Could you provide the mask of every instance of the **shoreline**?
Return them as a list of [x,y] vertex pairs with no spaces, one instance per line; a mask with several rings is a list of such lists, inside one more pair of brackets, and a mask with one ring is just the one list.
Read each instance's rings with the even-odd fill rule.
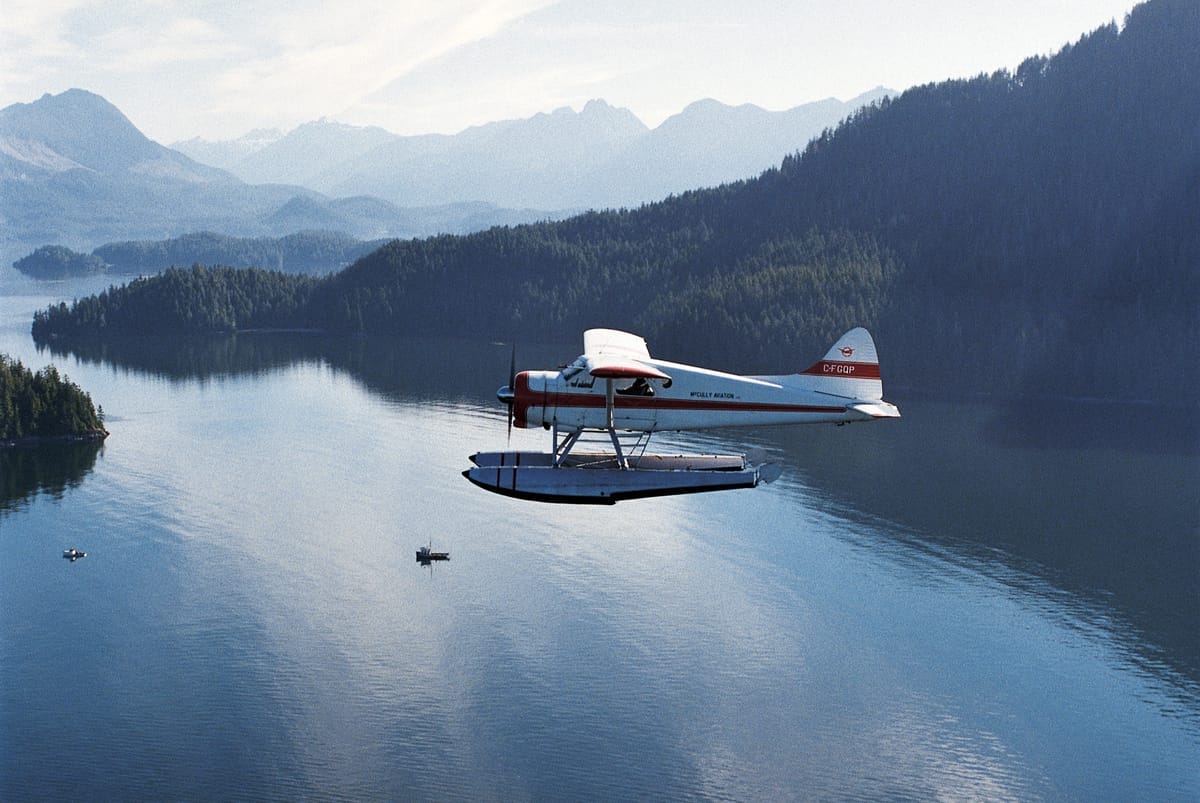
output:
[[12,439],[0,439],[0,449],[40,446],[51,443],[87,443],[106,440],[110,433],[102,428],[81,433],[52,436],[33,435]]

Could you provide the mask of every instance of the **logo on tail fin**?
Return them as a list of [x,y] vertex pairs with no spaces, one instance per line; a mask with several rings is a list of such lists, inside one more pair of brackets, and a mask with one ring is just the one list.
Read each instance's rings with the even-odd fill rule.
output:
[[845,346],[840,348],[840,352],[844,357],[848,358],[852,356],[854,352],[854,348],[849,346]]

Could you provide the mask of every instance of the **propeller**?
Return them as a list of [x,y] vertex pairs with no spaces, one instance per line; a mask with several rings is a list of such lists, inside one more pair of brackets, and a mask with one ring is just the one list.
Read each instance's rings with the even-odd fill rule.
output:
[[497,392],[497,397],[500,402],[506,405],[508,409],[507,418],[507,436],[509,444],[511,444],[511,434],[513,423],[514,414],[513,409],[515,397],[515,381],[516,377],[515,360],[515,342],[513,343],[510,359],[510,367],[508,379],[508,384],[500,388]]

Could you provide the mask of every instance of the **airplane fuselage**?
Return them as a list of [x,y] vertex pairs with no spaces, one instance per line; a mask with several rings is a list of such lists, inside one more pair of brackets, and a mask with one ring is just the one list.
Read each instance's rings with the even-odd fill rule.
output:
[[[564,430],[613,427],[617,429],[652,432],[757,425],[809,423],[845,423],[899,415],[891,405],[881,401],[871,403],[803,388],[801,375],[761,377],[742,376],[658,360],[642,360],[667,375],[670,379],[604,378],[593,376],[577,363],[558,371],[526,371],[516,375],[513,422],[520,427],[556,426]],[[833,364],[826,370],[851,372],[868,370],[847,364],[843,368]],[[608,419],[610,391],[612,420]],[[874,376],[863,379],[878,379],[877,365]]]

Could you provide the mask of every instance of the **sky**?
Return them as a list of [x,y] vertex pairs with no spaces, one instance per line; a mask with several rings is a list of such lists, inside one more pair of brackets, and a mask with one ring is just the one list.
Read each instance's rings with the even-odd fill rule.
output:
[[844,101],[880,85],[895,89],[1014,67],[1030,55],[1048,55],[1103,24],[1122,23],[1134,0],[664,0],[416,0],[315,2],[311,0],[0,0],[0,108],[74,88],[88,89],[112,102],[148,137],[164,144],[197,137],[212,140],[234,139],[256,128],[290,129],[321,117],[359,126],[376,125],[398,134],[455,133],[469,126],[583,105],[593,97],[630,110],[651,128],[700,98],[781,110],[832,96]]

